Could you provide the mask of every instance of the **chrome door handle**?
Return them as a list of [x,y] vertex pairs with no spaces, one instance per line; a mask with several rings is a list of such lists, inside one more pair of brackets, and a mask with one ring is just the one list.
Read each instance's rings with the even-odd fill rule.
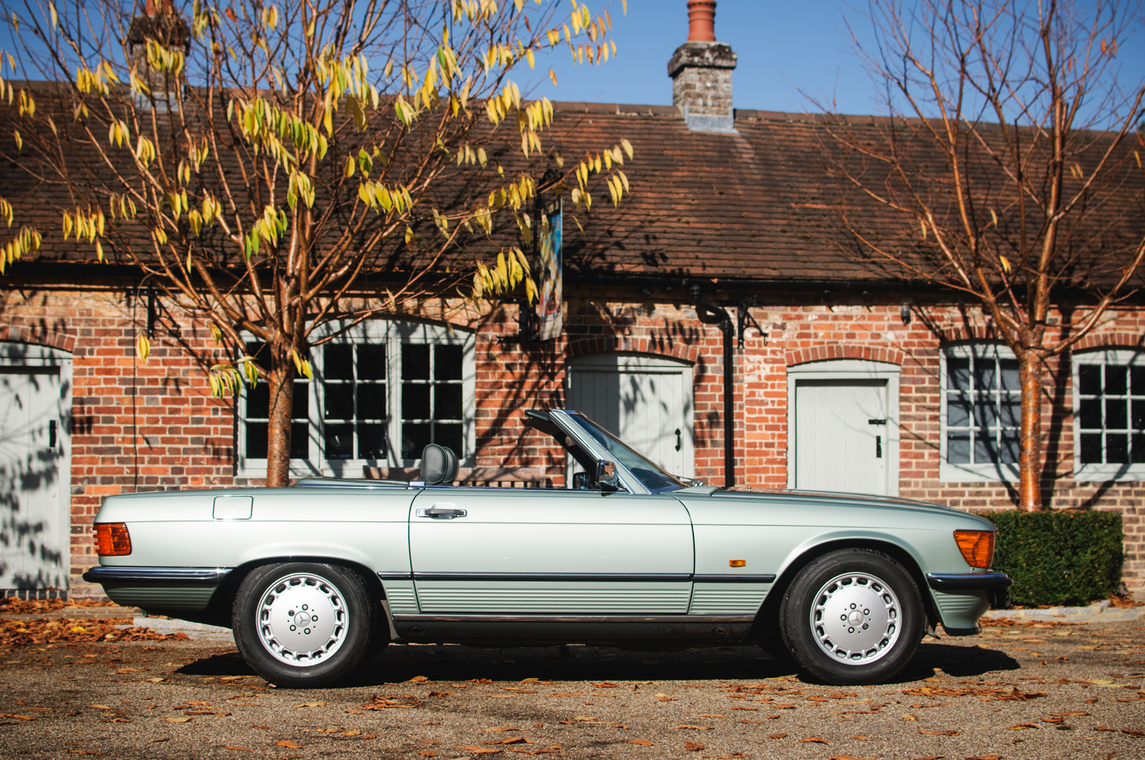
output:
[[464,517],[468,514],[466,510],[456,508],[451,505],[436,505],[427,509],[419,509],[414,513],[417,517],[437,519],[454,519],[460,517]]

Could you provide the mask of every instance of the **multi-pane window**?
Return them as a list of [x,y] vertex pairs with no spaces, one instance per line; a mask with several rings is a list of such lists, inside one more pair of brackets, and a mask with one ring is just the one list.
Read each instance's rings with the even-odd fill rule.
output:
[[462,451],[464,419],[463,347],[459,345],[407,344],[402,345],[402,458],[407,459],[418,458],[425,445],[432,442],[447,446],[457,452]]
[[[363,324],[327,342],[311,347],[310,357],[315,381],[295,380],[291,449],[292,471],[298,475],[321,473],[360,477],[363,467],[415,467],[425,445],[432,442],[451,447],[463,461],[472,455],[473,401],[475,394],[472,336],[456,330],[449,332],[435,325],[385,322]],[[239,407],[239,473],[258,476],[267,454],[269,395],[265,381],[246,391]],[[255,352],[258,346],[252,344],[247,351]]]
[[323,401],[323,449],[326,459],[386,460],[387,454],[387,346],[368,344],[333,344],[323,347],[323,372],[321,378]]
[[[244,454],[247,459],[263,459],[267,458],[270,397],[268,384],[263,380],[245,390],[244,443]],[[309,417],[309,396],[304,379],[295,379],[292,399],[291,458],[305,458],[308,453]],[[265,344],[247,343],[247,352],[264,367],[268,366]]]
[[1145,359],[1137,352],[1110,350],[1075,355],[1074,372],[1075,422],[1075,459],[1079,475],[1100,479],[1122,477],[1140,477],[1145,473]]
[[947,349],[944,354],[943,409],[944,407],[942,477],[948,480],[995,480],[1009,477],[1015,472],[1019,457],[1019,434],[1021,414],[1021,393],[1018,362],[1007,352],[995,346],[960,346]]

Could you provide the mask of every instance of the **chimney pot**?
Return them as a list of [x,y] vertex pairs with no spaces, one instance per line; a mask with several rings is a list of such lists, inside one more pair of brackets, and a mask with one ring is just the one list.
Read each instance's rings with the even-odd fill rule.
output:
[[689,29],[688,42],[716,42],[714,27],[716,7],[716,0],[688,0],[687,4],[689,16]]

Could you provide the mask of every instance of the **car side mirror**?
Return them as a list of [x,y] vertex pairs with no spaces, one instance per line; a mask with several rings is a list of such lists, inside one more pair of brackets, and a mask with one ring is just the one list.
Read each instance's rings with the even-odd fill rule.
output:
[[590,486],[588,473],[584,472],[577,472],[573,474],[572,485],[572,490],[589,490]]
[[598,487],[605,492],[614,492],[618,491],[622,488],[619,477],[619,473],[614,462],[601,460],[597,462],[595,479]]

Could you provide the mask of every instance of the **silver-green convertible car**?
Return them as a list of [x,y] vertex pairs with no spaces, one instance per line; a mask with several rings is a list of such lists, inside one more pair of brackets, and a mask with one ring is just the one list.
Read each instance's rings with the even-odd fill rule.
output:
[[891,498],[791,491],[740,491],[707,486],[667,473],[577,411],[526,411],[528,425],[556,439],[579,466],[567,489],[453,487],[458,461],[450,450],[432,444],[424,451],[420,480],[412,482],[314,479],[283,489],[254,488],[119,495],[105,498],[94,525],[100,565],[84,573],[115,601],[167,616],[230,626],[245,661],[267,680],[283,686],[316,687],[332,684],[388,642],[450,642],[501,646],[578,643],[654,649],[730,644],[759,645],[823,683],[858,684],[889,680],[912,658],[924,634],[941,624],[948,635],[975,635],[981,614],[1008,601],[1009,576],[991,570],[996,529],[986,520],[941,506]]

